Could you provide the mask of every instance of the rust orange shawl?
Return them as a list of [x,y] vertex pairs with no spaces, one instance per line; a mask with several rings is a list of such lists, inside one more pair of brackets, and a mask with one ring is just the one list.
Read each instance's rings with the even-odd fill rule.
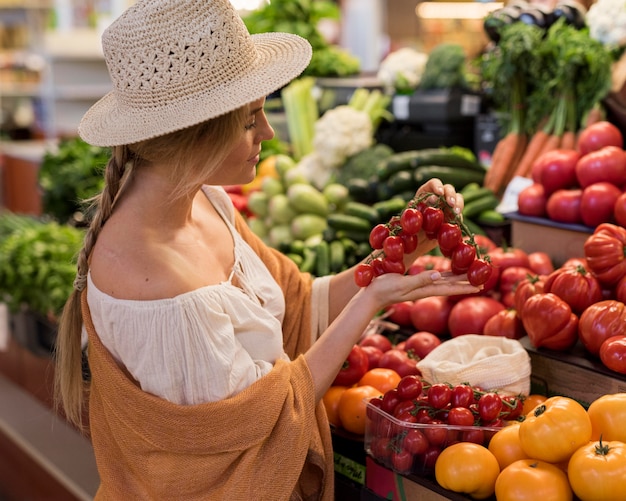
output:
[[100,341],[91,321],[85,293],[82,298],[84,324],[89,337],[89,360],[92,376],[89,406],[91,435],[101,480],[96,500],[226,500],[230,501],[333,500],[334,471],[330,430],[322,402],[315,404],[314,388],[307,364],[301,354],[310,346],[310,277],[300,274],[291,260],[262,244],[238,216],[237,228],[265,262],[284,292],[287,305],[283,328],[285,349],[293,362],[279,360],[271,372],[234,397],[222,401],[190,406],[177,405],[142,391],[124,370],[120,368]]

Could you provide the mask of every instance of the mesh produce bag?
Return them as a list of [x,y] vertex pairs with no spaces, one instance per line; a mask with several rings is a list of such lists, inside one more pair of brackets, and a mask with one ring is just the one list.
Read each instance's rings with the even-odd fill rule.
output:
[[433,350],[423,359],[419,361],[417,365],[425,379],[432,383],[448,383],[453,385],[463,383],[467,383],[488,390],[501,390],[515,394],[529,395],[530,389],[531,364],[529,355],[519,341],[497,336],[489,336],[469,334],[447,340]]

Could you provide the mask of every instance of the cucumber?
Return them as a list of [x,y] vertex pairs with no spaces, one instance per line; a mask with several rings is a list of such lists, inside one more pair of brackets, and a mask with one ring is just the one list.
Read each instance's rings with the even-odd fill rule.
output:
[[[387,188],[386,192],[393,195],[411,190],[415,191],[417,188],[412,170],[401,170],[392,175],[384,182]],[[385,198],[379,197],[379,199],[387,199]]]
[[315,275],[319,277],[329,275],[330,273],[330,250],[328,242],[321,240],[317,245],[315,250],[316,254],[316,258]]
[[474,192],[479,189],[483,187],[478,183],[473,182],[468,184],[462,189],[460,193],[464,196],[464,198],[470,194],[470,193]]
[[370,205],[354,201],[350,201],[345,204],[344,208],[343,213],[353,216],[359,217],[368,221],[372,224],[377,224],[379,221],[379,214],[377,210]]
[[352,178],[347,184],[349,194],[353,200],[364,203],[372,203],[378,200],[376,190],[377,182],[373,183],[367,180],[359,178]]
[[337,273],[343,270],[345,265],[346,250],[341,240],[334,240],[329,243],[329,248],[330,270],[331,273]]
[[315,270],[316,262],[317,255],[314,249],[306,247],[303,252],[303,259],[299,267],[300,271],[307,273],[311,273]]
[[291,222],[289,228],[294,239],[298,239],[305,240],[313,235],[322,234],[325,230],[328,224],[326,218],[315,214],[308,214],[300,214],[294,217]]
[[366,243],[369,247],[369,237],[370,231],[356,230],[337,230],[337,237],[341,240],[349,239],[354,242],[359,246],[363,243]]
[[323,193],[313,186],[308,184],[297,183],[290,186],[287,190],[287,196],[291,207],[297,212],[303,214],[315,214],[321,216],[326,216],[329,211],[329,203]]
[[463,215],[465,219],[470,219],[475,217],[482,212],[487,210],[494,209],[499,205],[499,199],[492,193],[477,199],[465,204],[463,210]]
[[328,214],[327,221],[329,226],[337,230],[341,230],[353,232],[367,232],[371,231],[372,225],[368,220],[353,215],[338,213]]
[[455,167],[443,165],[427,165],[419,168],[415,170],[414,176],[416,184],[420,186],[430,179],[437,178],[441,180],[444,184],[450,184],[454,186],[457,191],[459,191],[468,184],[476,182],[482,184],[485,176],[485,171],[474,170],[461,167]]
[[486,234],[484,230],[476,223],[470,219],[466,219],[464,218],[463,222],[472,234],[484,235]]
[[490,225],[491,224],[501,224],[505,222],[505,218],[502,214],[497,211],[493,209],[488,209],[483,211],[476,216],[476,221],[480,224]]
[[466,205],[472,202],[481,198],[491,196],[495,196],[494,192],[490,188],[484,187],[480,187],[472,190],[468,193],[464,193],[464,190],[461,190],[461,194],[463,195],[465,204]]
[[380,221],[388,221],[392,217],[400,214],[406,207],[407,203],[408,202],[401,198],[396,197],[375,203],[372,207],[378,212]]
[[433,165],[439,165],[453,167],[457,167],[484,173],[486,168],[465,152],[452,148],[440,147],[442,148],[430,148],[419,150],[412,150],[396,153],[379,163],[377,168],[379,180],[387,180],[391,175],[402,170],[415,169],[422,166]]

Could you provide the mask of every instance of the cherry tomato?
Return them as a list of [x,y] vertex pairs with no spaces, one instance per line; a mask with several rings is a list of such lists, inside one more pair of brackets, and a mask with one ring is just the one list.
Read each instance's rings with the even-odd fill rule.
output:
[[463,274],[467,272],[476,258],[476,248],[471,244],[467,242],[462,242],[456,246],[451,255],[451,271],[455,274]]
[[472,429],[468,429],[462,430],[461,434],[460,441],[465,442],[469,442],[484,445],[486,437],[485,436],[485,431],[476,426]]
[[429,426],[423,429],[424,434],[428,440],[430,445],[438,446],[442,446],[448,442],[448,428],[442,420],[436,419],[432,419]]
[[369,239],[370,246],[374,249],[383,249],[383,243],[390,234],[389,228],[384,224],[380,223],[373,227],[370,232]]
[[398,393],[396,388],[389,390],[383,394],[381,409],[388,414],[393,415],[396,406],[402,401]]
[[522,396],[516,395],[505,395],[501,397],[501,399],[503,404],[502,409],[500,416],[503,420],[515,420],[521,416],[523,411],[524,400]]
[[603,341],[600,347],[599,355],[602,362],[608,369],[622,374],[626,374],[626,335],[616,335],[608,338]]
[[474,425],[474,416],[472,412],[466,407],[454,407],[449,410],[448,416],[448,421],[447,419],[449,425],[468,426]]
[[403,442],[403,446],[406,450],[415,455],[423,454],[427,451],[429,444],[428,440],[422,431],[416,428],[410,428],[406,433]]
[[452,391],[449,385],[442,383],[435,383],[429,388],[427,393],[428,397],[429,404],[436,409],[442,409],[446,407],[450,402],[451,395]]
[[392,273],[403,274],[406,272],[406,268],[403,262],[390,259],[386,257],[382,259],[382,266],[385,273]]
[[404,449],[400,449],[391,453],[391,462],[395,471],[399,473],[407,473],[411,472],[413,465],[414,455],[408,451]]
[[465,407],[469,409],[470,405],[475,401],[474,393],[474,389],[470,385],[466,384],[458,384],[453,387],[451,395],[450,402],[453,407]]
[[470,265],[467,271],[467,275],[468,279],[471,285],[476,286],[484,285],[489,279],[493,273],[493,268],[490,263],[482,259],[475,259]]
[[383,260],[381,257],[377,257],[370,262],[371,268],[372,266],[373,275],[374,277],[379,276],[385,273],[386,273],[385,269],[383,265]]
[[429,206],[423,209],[423,222],[422,227],[427,237],[434,240],[437,236],[438,231],[444,221],[444,215],[442,210],[435,207]]
[[395,235],[390,235],[384,240],[383,245],[383,251],[387,260],[402,262],[404,255],[404,248],[401,236]]
[[402,228],[403,232],[409,235],[414,235],[418,233],[422,228],[423,219],[423,215],[421,211],[415,208],[409,207],[402,212],[400,219],[400,224]]
[[402,240],[403,248],[405,254],[410,254],[414,252],[417,248],[419,241],[417,234],[411,234],[401,233],[400,236]]
[[400,398],[404,400],[408,400],[412,401],[421,395],[423,387],[423,385],[420,377],[416,375],[407,375],[402,378],[398,383],[397,387],[397,391]]
[[478,403],[478,410],[480,418],[484,422],[491,422],[498,418],[503,406],[501,397],[497,393],[491,392],[487,392],[480,396]]
[[437,234],[437,241],[442,254],[447,257],[451,256],[453,251],[462,241],[463,235],[460,227],[456,224],[449,222],[443,222],[440,227]]
[[374,276],[374,271],[372,265],[365,263],[361,263],[356,266],[355,271],[355,282],[357,286],[362,287],[367,287],[371,282]]

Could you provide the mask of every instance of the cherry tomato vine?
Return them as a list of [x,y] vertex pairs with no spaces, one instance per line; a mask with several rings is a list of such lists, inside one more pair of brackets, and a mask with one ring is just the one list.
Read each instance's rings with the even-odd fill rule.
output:
[[[442,254],[451,259],[451,271],[457,275],[467,274],[468,282],[475,286],[483,285],[491,276],[493,269],[488,257],[481,250],[474,239],[474,235],[459,215],[455,213],[451,205],[447,203],[444,196],[428,192],[417,195],[409,201],[399,215],[392,216],[388,222],[375,225],[370,231],[369,242],[373,250],[372,254],[355,268],[355,283],[360,287],[367,287],[375,277],[387,273],[405,273],[404,256],[415,251],[419,242],[418,234],[422,231],[429,240],[436,240]],[[426,203],[433,197],[437,198],[435,203]]]

